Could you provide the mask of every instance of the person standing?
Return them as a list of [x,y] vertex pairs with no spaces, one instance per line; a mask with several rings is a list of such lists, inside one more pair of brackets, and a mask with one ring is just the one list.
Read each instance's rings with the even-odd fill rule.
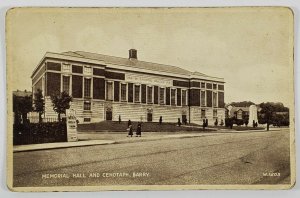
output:
[[130,118],[128,121],[128,128],[131,124],[132,125]]
[[181,122],[179,117],[178,119],[178,124],[179,128],[181,126]]
[[133,134],[132,125],[128,125],[130,126],[127,128],[128,133],[127,137],[129,137],[130,136],[131,138]]
[[142,133],[141,125],[140,121],[137,126],[136,133],[136,137],[141,137],[141,131]]
[[203,132],[205,130],[206,122],[204,118],[203,120],[203,125],[202,123],[203,128]]
[[208,119],[206,117],[205,124],[207,128],[208,126]]

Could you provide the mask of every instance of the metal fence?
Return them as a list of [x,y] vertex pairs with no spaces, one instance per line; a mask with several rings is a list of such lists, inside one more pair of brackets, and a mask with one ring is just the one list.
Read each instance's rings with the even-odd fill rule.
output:
[[[42,117],[42,121],[43,123],[47,123],[58,122],[58,117]],[[28,116],[27,119],[28,119],[30,123],[39,123],[39,116]]]

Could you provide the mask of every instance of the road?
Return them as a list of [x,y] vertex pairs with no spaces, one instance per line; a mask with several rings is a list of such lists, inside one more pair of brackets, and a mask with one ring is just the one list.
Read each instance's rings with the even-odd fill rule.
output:
[[289,129],[284,129],[280,131],[260,132],[220,133],[213,135],[199,137],[161,140],[104,145],[24,152],[14,153],[14,187],[33,186],[70,186],[121,185],[155,185],[164,184],[168,185],[217,184],[290,184]]

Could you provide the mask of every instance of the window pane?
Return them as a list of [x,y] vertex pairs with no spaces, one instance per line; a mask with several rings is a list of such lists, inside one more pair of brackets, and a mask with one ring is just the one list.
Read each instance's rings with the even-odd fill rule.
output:
[[84,110],[91,110],[91,105],[90,101],[85,101],[84,104]]
[[187,104],[187,90],[182,90],[182,106],[186,106]]
[[126,98],[127,88],[127,84],[121,84],[121,101],[126,101],[127,97]]
[[135,97],[134,101],[136,102],[140,102],[140,85],[135,85]]
[[171,105],[176,105],[176,101],[175,96],[176,98],[176,90],[175,89],[171,89]]
[[152,98],[152,87],[147,87],[148,91],[147,92],[147,103],[153,103]]
[[203,81],[201,84],[201,88],[205,88],[205,83]]
[[217,105],[217,93],[214,92],[213,95],[213,106],[216,107]]
[[213,84],[213,89],[217,89],[217,84]]
[[91,95],[91,79],[89,79],[85,78],[84,81],[84,97],[90,97]]
[[84,74],[89,75],[93,74],[92,73],[92,68],[90,67],[85,66],[84,69]]
[[201,91],[201,106],[205,106],[205,91]]
[[160,97],[159,95],[160,100],[160,104],[164,104],[165,102],[165,89],[164,88],[160,88]]
[[106,99],[109,100],[113,100],[113,91],[112,82],[107,82],[106,91],[107,95],[106,93]]
[[68,76],[63,76],[63,91],[64,91],[69,94],[70,82],[70,77]]

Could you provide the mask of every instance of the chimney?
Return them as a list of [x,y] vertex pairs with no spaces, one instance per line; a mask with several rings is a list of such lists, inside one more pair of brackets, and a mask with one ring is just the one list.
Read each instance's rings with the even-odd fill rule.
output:
[[129,52],[129,59],[137,59],[137,50],[135,49],[130,49]]

